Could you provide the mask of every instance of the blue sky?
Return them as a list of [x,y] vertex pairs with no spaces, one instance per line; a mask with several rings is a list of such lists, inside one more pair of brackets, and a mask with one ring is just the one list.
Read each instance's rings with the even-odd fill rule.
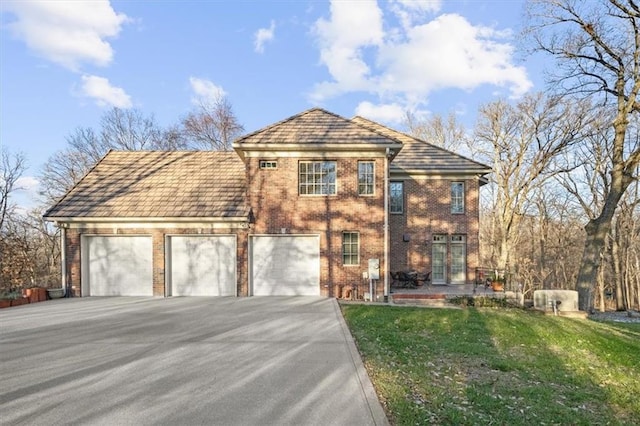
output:
[[528,92],[543,89],[540,60],[520,53],[519,34],[524,10],[523,1],[439,0],[267,1],[111,1],[3,0],[0,4],[0,144],[13,152],[22,151],[30,164],[21,182],[26,194],[37,190],[37,172],[50,155],[66,146],[66,137],[78,127],[98,127],[100,117],[111,107],[137,108],[147,115],[153,114],[161,126],[175,124],[192,109],[194,100],[221,91],[227,96],[247,133],[317,105],[349,118],[358,114],[400,129],[405,110],[420,114],[447,114],[454,110],[462,122],[471,127],[475,121],[477,106],[501,97],[515,99]]

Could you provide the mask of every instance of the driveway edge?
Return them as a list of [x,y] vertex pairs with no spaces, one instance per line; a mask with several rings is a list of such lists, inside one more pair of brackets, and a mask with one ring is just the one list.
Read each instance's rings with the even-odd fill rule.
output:
[[350,355],[364,396],[370,411],[372,419],[376,425],[385,426],[389,426],[390,424],[385,413],[362,361],[360,354],[356,346],[355,341],[344,319],[337,300],[333,298],[332,302],[346,342],[349,349]]

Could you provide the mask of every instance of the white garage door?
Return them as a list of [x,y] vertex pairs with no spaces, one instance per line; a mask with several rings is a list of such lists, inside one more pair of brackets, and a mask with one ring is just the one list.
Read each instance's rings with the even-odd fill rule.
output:
[[140,236],[84,236],[82,240],[83,248],[82,294],[92,296],[153,296],[152,259],[152,237]]
[[320,295],[319,282],[320,265],[319,244],[319,236],[253,236],[251,240],[251,274],[252,294],[257,296],[274,295]]
[[171,236],[169,240],[170,295],[175,296],[236,296],[236,236]]

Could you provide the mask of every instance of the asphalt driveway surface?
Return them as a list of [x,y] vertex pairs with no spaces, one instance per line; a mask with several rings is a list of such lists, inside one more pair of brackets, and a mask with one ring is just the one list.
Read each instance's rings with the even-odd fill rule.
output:
[[0,310],[0,424],[50,425],[65,424],[140,425],[149,424],[192,425],[368,425],[388,424],[334,299],[309,297],[253,297],[249,298],[108,298],[63,299]]

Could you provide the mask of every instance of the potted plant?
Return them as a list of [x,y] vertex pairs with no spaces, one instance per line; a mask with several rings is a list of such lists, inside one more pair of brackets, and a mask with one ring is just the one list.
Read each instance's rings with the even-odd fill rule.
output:
[[504,275],[498,274],[497,271],[491,276],[491,286],[492,290],[496,292],[500,291],[504,291],[505,278]]
[[64,295],[64,289],[62,288],[49,288],[48,290],[47,288],[47,293],[50,299],[62,298]]

